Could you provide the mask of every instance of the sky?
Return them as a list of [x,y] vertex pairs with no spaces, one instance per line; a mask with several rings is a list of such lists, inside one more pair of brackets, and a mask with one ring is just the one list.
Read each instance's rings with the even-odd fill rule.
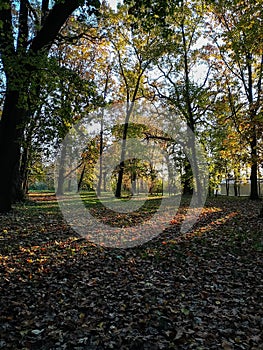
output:
[[109,5],[113,8],[116,9],[117,3],[121,2],[118,0],[108,0]]

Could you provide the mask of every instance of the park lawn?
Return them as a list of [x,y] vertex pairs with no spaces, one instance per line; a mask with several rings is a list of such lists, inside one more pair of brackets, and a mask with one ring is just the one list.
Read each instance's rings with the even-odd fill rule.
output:
[[[86,350],[117,349],[200,349],[262,349],[262,242],[263,220],[258,218],[260,203],[243,198],[231,198],[221,197],[208,199],[200,217],[191,231],[185,234],[180,234],[180,226],[185,216],[188,200],[184,201],[169,227],[152,240],[134,248],[123,249],[98,246],[77,235],[65,222],[60,212],[56,198],[53,193],[33,193],[26,204],[16,206],[11,214],[1,215],[0,232],[0,349],[81,349]],[[91,194],[86,194],[84,199],[87,207],[101,214],[103,209],[97,199]],[[156,198],[135,219],[142,220],[153,212],[160,199]],[[108,213],[103,212],[109,222],[116,219]]]

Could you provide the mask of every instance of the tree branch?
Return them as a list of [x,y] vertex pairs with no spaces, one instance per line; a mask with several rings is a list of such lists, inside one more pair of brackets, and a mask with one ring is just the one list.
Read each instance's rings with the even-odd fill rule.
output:
[[28,44],[28,35],[29,31],[28,26],[28,13],[27,0],[20,0],[19,22],[19,29],[17,42],[17,46],[18,50],[21,49],[25,50]]
[[39,52],[39,51],[43,50],[47,52],[49,50],[63,25],[70,15],[80,6],[84,3],[84,0],[67,0],[61,1],[56,3],[50,11],[47,16],[43,23],[43,26],[32,41],[31,46],[31,51],[35,53]]
[[42,0],[41,9],[41,23],[42,27],[48,14],[48,12],[49,0]]
[[6,0],[2,0],[2,2],[0,5],[0,53],[3,61],[3,65],[5,66],[7,62],[6,61],[7,57],[11,56],[9,54],[14,55],[15,51],[14,44],[13,30],[12,23],[12,16],[11,12],[12,10],[11,5],[11,1]]

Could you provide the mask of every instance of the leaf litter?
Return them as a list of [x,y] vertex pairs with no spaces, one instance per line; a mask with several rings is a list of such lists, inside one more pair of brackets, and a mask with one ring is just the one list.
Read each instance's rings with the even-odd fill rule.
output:
[[171,224],[163,233],[143,245],[128,249],[115,249],[98,246],[78,236],[64,221],[56,206],[50,211],[47,204],[55,198],[43,196],[25,206],[17,206],[13,213],[1,216],[0,233],[0,293],[0,349],[22,349],[26,350],[69,349],[82,350],[123,349],[145,350],[170,349],[254,349],[263,349],[262,332],[263,319],[262,304],[262,242],[263,220],[257,218],[258,204],[247,199],[213,198],[208,200],[199,219],[191,231],[182,235],[179,230],[186,211],[186,204],[182,204]]

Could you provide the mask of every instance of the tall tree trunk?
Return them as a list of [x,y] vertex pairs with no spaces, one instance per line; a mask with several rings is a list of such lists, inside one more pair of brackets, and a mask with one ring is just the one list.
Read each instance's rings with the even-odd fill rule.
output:
[[250,145],[251,147],[251,159],[252,163],[251,168],[251,174],[250,178],[251,184],[250,195],[250,199],[254,200],[258,200],[259,199],[258,190],[258,178],[257,173],[258,163],[257,158],[258,160],[257,149],[257,140],[255,132],[254,131],[253,138]]
[[84,164],[81,174],[80,178],[78,182],[78,192],[80,192],[83,180],[85,174],[86,164]]
[[118,174],[117,184],[116,189],[115,196],[116,198],[120,198],[121,196],[121,190],[124,172],[124,163],[126,152],[126,139],[127,139],[129,116],[127,117],[126,115],[126,121],[128,121],[124,124],[123,135],[122,144],[121,155],[121,159]]
[[22,185],[22,189],[24,194],[26,194],[28,190],[28,184],[29,170],[30,158],[30,154],[29,147],[26,145],[23,149],[22,155],[21,157],[20,174]]
[[2,117],[0,123],[0,162],[2,169],[0,173],[0,212],[7,212],[11,210],[11,205],[14,198],[14,193],[13,189],[16,182],[17,169],[19,169],[20,161],[22,124],[26,111],[18,108],[19,98],[19,91],[11,91],[7,89],[7,92],[3,109]]
[[[137,179],[136,164],[132,164],[131,177],[131,194],[134,195],[136,194],[137,189],[136,187]],[[135,160],[134,158],[133,163],[135,163],[136,159]]]
[[124,172],[124,161],[121,161],[120,164],[120,168],[118,172],[118,176],[116,188],[115,195],[116,198],[120,198],[121,196],[121,190],[123,178]]
[[185,173],[183,175],[183,180],[182,178],[183,186],[183,195],[192,195],[193,193],[193,174],[190,162],[189,162],[187,158],[184,168]]
[[[22,202],[25,200],[26,196],[26,195],[23,189],[23,179],[22,177],[20,165],[21,161],[19,161],[16,166],[16,167],[13,178],[12,187],[12,203],[18,202]],[[20,157],[21,159],[21,154]]]
[[99,174],[98,178],[97,195],[100,196],[101,196],[102,179],[103,175],[103,164],[102,160],[103,148],[103,118],[101,122],[100,140],[100,144],[99,155],[100,155],[99,162]]
[[230,182],[229,178],[226,178],[226,195],[229,196],[230,186]]
[[57,182],[57,188],[56,195],[63,195],[64,193],[64,188],[65,174],[65,170],[66,152],[66,147],[63,143],[62,148],[59,163],[58,177]]
[[196,188],[195,189],[197,197],[197,203],[200,204],[202,203],[203,190],[204,190],[203,186],[200,180],[200,172],[198,164],[197,154],[196,147],[196,137],[194,133],[195,130],[194,123],[191,129],[192,133],[191,132],[189,136],[191,153],[191,159],[192,163],[191,164],[192,184],[192,193],[194,193],[194,179]]
[[106,180],[107,176],[107,172],[105,171],[104,170],[103,177],[103,191],[106,192],[107,191]]

